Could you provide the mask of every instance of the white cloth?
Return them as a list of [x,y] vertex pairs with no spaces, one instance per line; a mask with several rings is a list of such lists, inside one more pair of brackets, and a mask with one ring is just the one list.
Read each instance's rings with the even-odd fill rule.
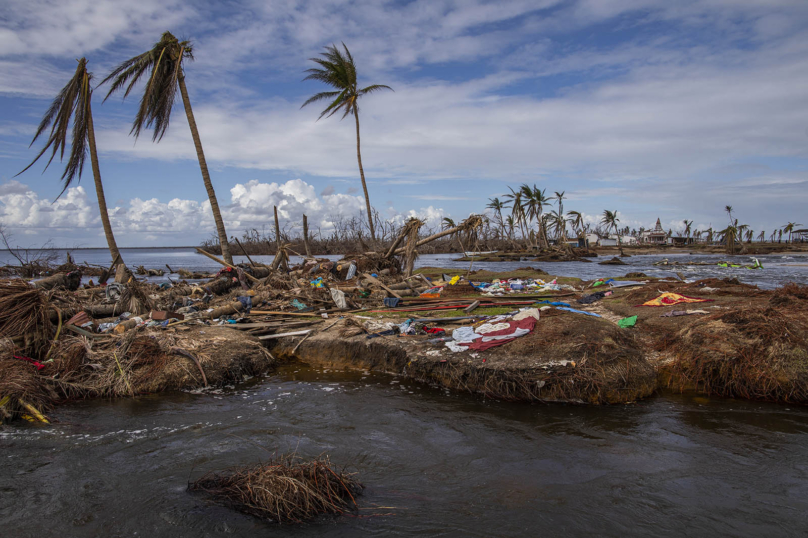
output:
[[458,344],[457,342],[453,341],[449,341],[445,342],[446,347],[450,349],[453,352],[461,352],[466,351],[469,349],[466,347]]
[[476,333],[473,327],[467,327],[461,327],[456,329],[451,333],[455,343],[470,343],[477,339],[482,337],[482,335]]
[[506,335],[494,336],[485,336],[482,338],[482,342],[487,342],[499,340],[507,340],[523,336],[530,333],[532,331],[527,329],[517,328],[514,332]]
[[489,333],[509,328],[509,323],[497,323],[493,324],[489,322],[478,327],[474,332],[480,335],[483,335]]
[[521,311],[513,317],[513,321],[520,321],[529,317],[532,317],[539,321],[540,317],[539,309],[533,308],[529,308],[531,309],[526,309]]
[[344,292],[335,288],[331,288],[330,293],[334,302],[338,308],[343,309],[347,309],[348,307]]

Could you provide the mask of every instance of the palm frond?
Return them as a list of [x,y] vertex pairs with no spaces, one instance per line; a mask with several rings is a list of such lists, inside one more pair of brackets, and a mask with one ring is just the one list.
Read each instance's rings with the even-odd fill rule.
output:
[[113,81],[105,100],[115,92],[126,86],[124,99],[128,96],[144,74],[149,73],[149,77],[140,100],[131,131],[135,137],[139,137],[144,128],[153,130],[153,141],[160,141],[165,134],[170,124],[171,113],[177,96],[179,82],[183,76],[183,60],[193,61],[193,47],[188,40],[179,41],[171,32],[165,32],[151,50],[124,61],[101,82]]
[[60,91],[45,113],[32,141],[31,146],[51,126],[50,134],[44,146],[29,165],[16,175],[21,174],[29,169],[51,148],[51,155],[45,166],[46,170],[53,161],[58,153],[63,161],[68,141],[68,133],[72,122],[72,132],[70,136],[70,153],[62,176],[63,188],[59,196],[64,193],[74,180],[80,180],[87,153],[88,135],[91,110],[90,103],[92,92],[91,84],[92,74],[86,70],[86,58],[81,58],[73,77]]
[[318,120],[325,116],[332,116],[342,110],[342,119],[351,114],[358,114],[358,100],[361,96],[384,89],[393,89],[386,85],[374,84],[360,90],[357,89],[357,74],[354,60],[346,45],[342,42],[342,50],[333,44],[325,47],[325,51],[321,53],[319,57],[309,59],[319,66],[305,70],[306,75],[303,80],[315,80],[323,83],[338,91],[322,92],[318,93],[308,99],[302,104],[301,108],[318,101],[328,99],[333,99],[329,106],[321,112]]

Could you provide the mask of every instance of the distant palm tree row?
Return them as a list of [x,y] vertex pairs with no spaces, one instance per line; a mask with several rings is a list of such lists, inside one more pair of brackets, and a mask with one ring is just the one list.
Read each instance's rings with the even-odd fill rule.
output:
[[[124,99],[130,95],[137,83],[143,79],[145,84],[130,134],[138,138],[143,129],[153,131],[153,141],[159,142],[167,131],[178,90],[181,97],[191,132],[205,188],[210,202],[222,254],[226,262],[233,263],[225,227],[210,176],[186,85],[184,62],[194,60],[192,44],[188,40],[181,41],[166,31],[150,50],[122,62],[101,83],[112,82],[104,101],[117,91],[124,90]],[[70,151],[62,178],[63,188],[59,196],[64,193],[73,182],[80,180],[88,151],[89,151],[101,219],[108,247],[114,262],[120,257],[108,214],[98,160],[91,105],[93,89],[91,82],[94,76],[87,69],[87,58],[81,58],[75,73],[48,108],[33,138],[32,145],[50,126],[50,132],[45,145],[32,161],[20,174],[29,169],[52,147],[51,155],[45,168],[49,166],[58,153],[63,161],[66,146],[70,143]],[[389,86],[375,84],[362,88],[358,88],[356,66],[348,49],[343,42],[342,51],[333,45],[327,47],[321,58],[310,58],[320,67],[307,70],[308,76],[303,80],[317,80],[335,89],[316,94],[303,103],[302,107],[317,101],[329,99],[330,103],[317,119],[343,111],[343,117],[350,115],[355,117],[358,165],[366,204],[371,240],[376,241],[372,212],[361,157],[358,101],[360,97],[384,89],[393,90]],[[68,135],[69,126],[72,122],[72,132]]]
[[[591,224],[585,224],[582,212],[571,210],[565,213],[563,203],[565,192],[555,192],[553,196],[546,196],[546,189],[540,189],[535,185],[523,184],[517,188],[508,187],[510,192],[504,195],[502,200],[498,197],[490,198],[486,208],[491,210],[493,222],[501,237],[515,242],[516,230],[520,232],[522,240],[531,248],[545,248],[550,245],[550,236],[560,245],[567,237],[568,225],[577,237],[581,239],[590,231],[602,236],[615,235],[622,253],[622,237],[629,236],[639,239],[647,230],[641,226],[639,230],[616,226],[620,223],[617,211],[605,210],[594,229]],[[755,236],[749,225],[739,224],[738,219],[733,217],[733,207],[728,205],[724,208],[729,218],[728,227],[714,232],[712,226],[704,230],[693,230],[693,220],[684,219],[680,237],[700,239],[704,236],[708,244],[716,242],[727,245],[727,249],[732,252],[739,246],[743,251],[743,240],[750,244]],[[781,240],[784,233],[788,233],[788,241],[792,242],[792,234],[802,223],[790,222],[771,234],[770,241],[774,242],[776,234]],[[765,230],[756,235],[758,241],[765,241]],[[551,206],[556,203],[556,209],[545,212],[544,207]],[[674,233],[670,228],[666,235],[672,237]]]

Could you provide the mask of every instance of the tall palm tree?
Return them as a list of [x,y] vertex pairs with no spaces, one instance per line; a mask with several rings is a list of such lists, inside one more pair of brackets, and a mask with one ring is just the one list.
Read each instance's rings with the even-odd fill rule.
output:
[[758,242],[764,242],[765,240],[765,231],[761,231],[757,238]]
[[498,197],[490,199],[486,207],[493,210],[497,216],[497,220],[500,226],[503,237],[505,234],[505,229],[503,220],[502,215],[502,211],[506,206],[505,202],[500,201]]
[[515,225],[514,220],[512,215],[510,215],[505,218],[505,223],[507,227],[508,233],[508,238],[513,241],[514,231]]
[[214,189],[212,185],[199,134],[186,87],[183,61],[193,61],[193,50],[190,41],[180,41],[169,32],[165,32],[153,48],[120,64],[102,82],[113,81],[105,100],[115,92],[126,86],[124,99],[129,95],[138,81],[147,73],[149,74],[131,132],[137,139],[144,127],[153,130],[153,141],[160,141],[168,128],[172,109],[178,88],[181,96],[194,143],[204,184],[210,203],[224,260],[232,264],[226,231]]
[[526,239],[525,226],[524,227],[525,219],[525,208],[522,197],[522,191],[519,189],[515,190],[511,187],[508,187],[511,192],[503,197],[508,199],[507,206],[511,208],[511,215],[513,222],[520,227],[522,234],[522,238]]
[[563,200],[565,195],[565,191],[559,192],[555,190],[555,198],[558,203],[558,213],[562,218],[563,222],[563,226],[561,230],[556,230],[559,234],[559,239],[561,235],[566,236],[566,221],[563,217],[564,213],[563,208]]
[[566,240],[566,226],[567,222],[563,214],[558,212],[557,210],[553,210],[546,214],[548,228],[554,232],[559,245],[561,245],[561,242]]
[[616,211],[605,210],[601,219],[601,223],[608,228],[610,227],[614,229],[617,238],[621,256],[623,255],[622,245],[620,236],[619,231],[616,224],[620,222]]
[[63,188],[59,196],[65,192],[74,180],[80,181],[88,149],[90,157],[100,215],[108,247],[114,263],[119,258],[120,254],[112,231],[103,188],[98,160],[91,107],[92,91],[91,83],[93,76],[87,69],[87,60],[83,56],[79,61],[74,75],[58,94],[43,117],[32,141],[31,145],[52,125],[46,144],[31,163],[17,175],[21,174],[30,168],[52,146],[52,154],[46,166],[46,170],[60,149],[60,160],[64,158],[65,149],[68,137],[68,126],[72,119],[73,128],[70,138],[70,151],[69,158],[62,176]]
[[727,212],[729,217],[730,224],[731,226],[733,221],[732,214],[733,209],[731,205],[726,205],[725,208],[725,212]]
[[309,58],[321,67],[306,70],[308,74],[303,80],[316,80],[334,88],[336,90],[317,93],[304,102],[301,108],[311,103],[327,99],[330,103],[321,113],[318,120],[325,116],[330,117],[339,111],[343,112],[342,119],[351,114],[355,117],[357,149],[357,157],[361,181],[366,203],[369,228],[372,240],[376,242],[371,206],[361,159],[358,99],[363,96],[383,89],[392,90],[388,85],[374,84],[360,89],[357,84],[357,75],[355,63],[346,45],[342,43],[344,53],[335,45],[325,47],[326,52],[321,53],[321,58]]
[[523,184],[520,188],[524,202],[525,216],[528,223],[533,219],[537,220],[539,236],[543,242],[545,247],[549,246],[547,241],[546,230],[542,216],[544,207],[550,205],[550,198],[545,195],[546,190],[539,189],[535,184],[532,188],[527,184]]

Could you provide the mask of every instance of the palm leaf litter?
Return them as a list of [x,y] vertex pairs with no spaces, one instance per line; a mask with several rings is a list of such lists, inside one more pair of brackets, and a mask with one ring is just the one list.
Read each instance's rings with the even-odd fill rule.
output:
[[363,487],[353,474],[335,468],[326,455],[310,460],[304,460],[295,454],[279,456],[255,466],[238,468],[224,473],[210,473],[189,484],[189,491],[207,493],[213,500],[250,515],[280,523],[299,523],[325,514],[338,515],[357,508],[356,498],[362,491]]

